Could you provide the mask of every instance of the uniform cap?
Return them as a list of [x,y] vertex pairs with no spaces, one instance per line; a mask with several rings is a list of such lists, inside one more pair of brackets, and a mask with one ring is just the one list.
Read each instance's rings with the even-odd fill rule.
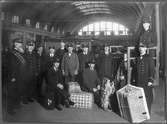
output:
[[50,46],[49,49],[55,49],[55,47],[54,46]]
[[140,42],[139,45],[139,47],[145,47],[146,45],[144,43]]
[[17,38],[13,40],[13,43],[23,43],[22,39],[18,38]]
[[71,43],[66,46],[68,47],[73,47],[73,44]]
[[95,64],[95,60],[93,59],[92,59],[88,61],[88,64]]
[[28,40],[30,41],[27,41],[27,45],[30,46],[34,46],[35,44],[32,40]]
[[57,57],[54,61],[54,63],[60,63],[60,59],[58,58]]

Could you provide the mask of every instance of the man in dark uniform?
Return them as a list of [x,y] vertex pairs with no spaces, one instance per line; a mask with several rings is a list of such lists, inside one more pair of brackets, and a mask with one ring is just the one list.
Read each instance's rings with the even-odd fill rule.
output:
[[36,94],[37,78],[37,63],[36,56],[37,56],[34,50],[35,48],[35,44],[34,42],[30,40],[29,42],[28,40],[26,46],[27,50],[25,54],[26,62],[27,60],[27,68],[28,68],[27,70],[29,79],[28,79],[26,91],[25,91],[27,95],[26,96],[25,100],[25,104],[29,102],[33,102],[34,100],[32,99],[36,98]]
[[148,47],[148,45],[153,46],[155,43],[156,36],[155,38],[156,34],[155,36],[154,34],[151,30],[150,25],[151,27],[151,22],[150,18],[146,17],[144,17],[143,20],[143,25],[142,25],[144,30],[143,31],[141,36],[140,37],[140,42],[142,42],[146,44]]
[[9,56],[9,61],[8,59],[9,64],[8,73],[7,90],[7,111],[12,114],[13,113],[15,108],[20,106],[21,97],[23,96],[23,92],[25,88],[25,83],[27,79],[25,72],[27,71],[26,68],[26,61],[23,54],[24,54],[23,43],[21,39],[17,38],[16,38],[13,43],[14,47]]
[[49,48],[49,53],[46,57],[45,60],[46,58],[46,71],[52,66],[53,62],[54,60],[55,62],[55,59],[59,56],[56,55],[55,48],[54,46],[50,47]]
[[73,46],[74,45],[70,44],[68,46],[68,53],[65,53],[62,60],[61,68],[62,72],[65,77],[66,88],[68,91],[68,82],[75,81],[76,79],[76,75],[78,75],[79,65],[79,60],[77,54],[73,52]]
[[99,58],[99,73],[98,71],[101,81],[105,76],[110,78],[110,80],[114,80],[116,73],[116,72],[113,59],[112,56],[109,51],[109,46],[105,45],[104,48],[104,54],[102,54]]
[[80,84],[82,88],[82,75],[82,74],[84,70],[88,67],[88,62],[90,58],[90,54],[88,52],[88,46],[84,45],[83,46],[83,52],[78,55],[79,61],[79,81],[81,84]]
[[44,50],[42,49],[44,49],[42,45],[39,45],[37,49],[37,55],[36,53],[37,57],[36,55],[37,63],[37,95],[40,96],[41,96],[41,90],[43,82],[43,81],[45,78],[44,79],[45,75],[45,57]]
[[144,90],[145,94],[148,107],[150,113],[151,111],[151,107],[153,100],[153,86],[154,74],[155,70],[154,65],[153,58],[147,54],[146,53],[147,48],[146,47],[143,43],[140,42],[139,46],[140,56],[136,58],[136,66],[135,64],[136,73],[131,76],[136,76],[131,78],[135,79],[136,85],[137,86],[142,87]]
[[57,59],[53,61],[53,63],[52,67],[48,70],[47,75],[47,79],[48,83],[47,81],[48,92],[54,92],[49,94],[54,94],[55,98],[55,105],[56,103],[55,107],[59,110],[62,110],[61,103],[63,103],[67,106],[65,107],[69,107],[69,105],[74,105],[74,103],[70,100],[70,96],[64,89],[64,83],[62,79],[63,79],[63,76],[61,70],[59,69],[60,61],[57,57]]

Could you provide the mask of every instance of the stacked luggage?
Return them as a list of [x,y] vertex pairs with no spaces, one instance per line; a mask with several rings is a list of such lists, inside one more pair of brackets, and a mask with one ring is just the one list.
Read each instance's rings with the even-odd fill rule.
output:
[[82,108],[91,109],[93,107],[94,99],[93,94],[91,93],[81,91],[81,89],[78,83],[76,82],[69,82],[69,91],[71,99],[75,104],[72,106],[70,107],[78,108]]

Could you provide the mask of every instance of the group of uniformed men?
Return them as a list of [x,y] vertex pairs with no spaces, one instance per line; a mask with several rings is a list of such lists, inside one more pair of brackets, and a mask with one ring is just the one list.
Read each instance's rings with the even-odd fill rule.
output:
[[[109,52],[109,46],[104,45],[104,52],[97,57],[93,54],[88,51],[88,46],[84,45],[82,49],[82,52],[78,53],[73,51],[74,47],[73,44],[67,44],[67,50],[65,47],[66,44],[63,42],[59,43],[61,47],[57,50],[53,47],[49,47],[49,53],[44,53],[44,46],[38,46],[35,50],[35,43],[31,41],[27,41],[26,49],[23,48],[23,41],[20,39],[15,39],[13,42],[13,50],[9,52],[6,57],[8,60],[7,68],[8,66],[8,73],[5,75],[6,79],[7,103],[7,110],[13,114],[15,108],[19,107],[20,103],[27,104],[34,101],[37,98],[41,96],[41,88],[45,79],[47,86],[47,92],[54,94],[56,101],[55,107],[59,110],[62,110],[61,102],[62,104],[62,100],[66,107],[76,104],[70,100],[70,96],[68,92],[68,82],[73,81],[77,81],[80,85],[82,90],[93,93],[95,97],[95,102],[98,106],[100,104],[99,95],[99,91],[101,84],[102,78],[106,77],[115,82],[119,80],[115,85],[116,89],[117,90],[126,85],[127,81],[127,58],[113,57],[116,56]],[[151,110],[152,97],[153,75],[153,70],[154,66],[150,57],[146,55],[146,46],[143,44],[139,44],[140,56],[136,57],[137,58],[132,71],[132,81],[136,86],[140,86],[144,88],[146,95],[149,110]],[[118,107],[116,100],[116,95],[114,95],[111,101],[113,106],[112,108],[119,112]],[[117,78],[119,73],[119,79]]]

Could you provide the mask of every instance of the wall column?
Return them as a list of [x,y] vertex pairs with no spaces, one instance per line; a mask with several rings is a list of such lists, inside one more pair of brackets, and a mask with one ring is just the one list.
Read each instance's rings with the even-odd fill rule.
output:
[[157,75],[156,80],[157,78],[156,83],[158,86],[159,82],[159,70],[158,72],[160,65],[160,57],[159,59],[160,53],[160,9],[159,4],[161,3],[157,2],[155,5],[155,20],[156,24],[155,22],[156,26],[156,32],[157,40],[156,38],[157,42],[157,44],[156,57],[157,61],[156,74],[157,72],[156,77]]

